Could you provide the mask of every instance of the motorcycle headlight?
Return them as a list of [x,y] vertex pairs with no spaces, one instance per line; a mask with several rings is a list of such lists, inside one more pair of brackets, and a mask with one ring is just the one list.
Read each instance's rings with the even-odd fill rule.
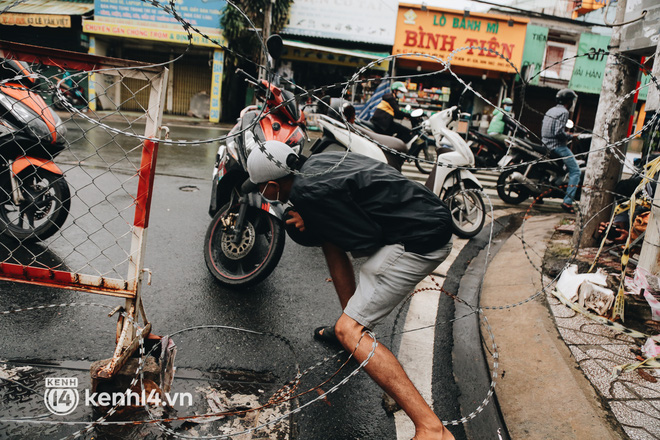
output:
[[[24,104],[17,100],[4,94],[0,93],[0,103],[11,112],[14,117],[24,124],[31,133],[38,138],[51,142],[52,140],[52,134],[50,129],[42,119]],[[60,125],[62,125],[60,120]]]
[[216,161],[215,166],[213,170],[213,176],[214,180],[218,175],[221,164],[224,169],[224,162],[226,162],[227,158],[227,148],[225,145],[221,145],[218,150],[218,152],[216,156]]

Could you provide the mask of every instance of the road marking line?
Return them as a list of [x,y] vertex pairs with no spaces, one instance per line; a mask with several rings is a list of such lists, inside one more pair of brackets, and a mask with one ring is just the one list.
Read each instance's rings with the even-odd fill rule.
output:
[[[443,287],[447,273],[468,240],[454,237],[452,249],[449,255],[434,272],[438,274],[443,278],[434,277],[434,283],[428,276],[418,285],[417,289],[424,287],[436,287],[436,290],[418,292],[411,298],[403,329],[403,333],[397,357],[410,379],[433,410],[432,386],[435,333],[438,307],[441,293],[437,289],[436,283]],[[415,429],[411,419],[400,409],[394,415],[397,440],[408,440],[414,437]],[[494,213],[495,219],[513,213],[516,209],[501,209]],[[483,228],[490,228],[490,216]],[[426,326],[431,326],[422,330],[410,331]]]
[[[432,386],[435,328],[439,300],[441,292],[433,290],[419,292],[411,298],[409,309],[407,313],[400,345],[397,357],[411,380],[433,410]],[[403,411],[399,410],[394,415],[397,438],[408,440],[414,437],[415,431],[413,423]],[[435,272],[446,274],[448,269],[456,258],[466,241],[454,238],[452,250],[450,254]],[[417,287],[431,287],[436,285],[427,277]],[[426,326],[430,327],[412,332],[408,331]],[[435,279],[439,283],[443,284],[444,280]]]

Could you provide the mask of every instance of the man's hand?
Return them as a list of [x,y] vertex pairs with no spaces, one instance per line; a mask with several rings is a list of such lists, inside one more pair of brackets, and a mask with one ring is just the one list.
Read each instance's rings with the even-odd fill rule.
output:
[[289,211],[289,216],[291,217],[284,222],[287,224],[293,224],[299,231],[303,232],[305,231],[305,227],[304,222],[302,218],[298,212],[294,211]]
[[[627,240],[628,235],[628,231],[623,224],[618,222],[614,222],[611,228],[607,238],[617,243],[623,242]],[[607,229],[609,222],[601,222],[599,225],[598,232],[601,237]]]

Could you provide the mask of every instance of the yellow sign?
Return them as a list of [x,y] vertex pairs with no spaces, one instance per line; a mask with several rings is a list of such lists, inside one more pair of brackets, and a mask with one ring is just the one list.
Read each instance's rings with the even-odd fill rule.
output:
[[577,16],[586,14],[587,13],[603,7],[607,5],[607,0],[578,0],[576,3],[576,7],[575,12]]
[[71,28],[71,21],[70,16],[66,15],[29,14],[15,13],[0,13],[0,25],[9,25],[24,26],[41,27],[64,28]]
[[[88,20],[83,21],[83,31],[87,33],[98,34],[149,40],[161,41],[173,43],[188,44],[188,35],[185,31],[172,29],[146,27],[142,25],[138,26],[120,23],[110,23]],[[214,43],[198,34],[192,33],[192,45],[212,47],[219,47]],[[226,44],[224,38],[220,35],[217,29],[212,33],[207,33],[208,36],[215,39],[222,44]]]
[[[516,18],[499,15],[476,13],[465,14],[461,11],[427,7],[423,12],[419,5],[400,4],[399,8],[393,54],[417,53],[436,57],[449,62],[453,65],[505,72],[516,72],[506,60],[507,59],[520,70],[526,33],[527,19]],[[432,59],[417,55],[409,55],[402,58],[424,61],[432,61]],[[465,47],[471,48],[455,52],[449,61],[449,56],[456,50]]]

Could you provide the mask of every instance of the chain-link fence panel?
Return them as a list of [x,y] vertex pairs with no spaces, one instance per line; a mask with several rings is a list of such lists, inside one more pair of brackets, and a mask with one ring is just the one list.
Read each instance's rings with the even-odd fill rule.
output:
[[[128,297],[135,296],[142,268],[142,258],[158,145],[156,140],[162,115],[167,69],[163,67],[9,43],[0,44],[0,278]],[[102,116],[95,111],[103,109]]]

